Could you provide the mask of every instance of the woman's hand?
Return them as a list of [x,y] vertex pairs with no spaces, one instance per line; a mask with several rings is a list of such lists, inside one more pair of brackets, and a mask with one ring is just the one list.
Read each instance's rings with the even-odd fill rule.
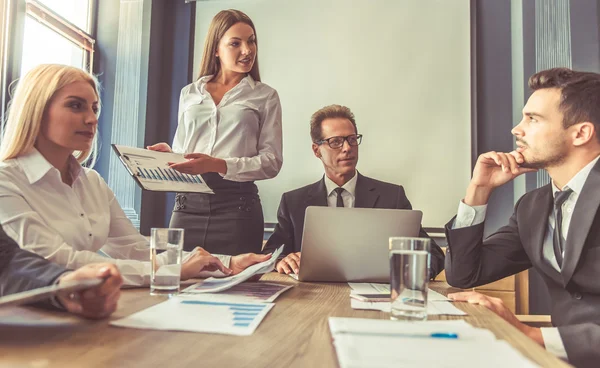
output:
[[271,256],[271,254],[263,254],[247,253],[239,255],[231,257],[230,267],[234,275],[239,273],[243,271],[247,268],[255,264],[267,261]]
[[171,148],[167,143],[162,142],[149,146],[145,147],[149,150],[157,151],[162,152],[172,152]]
[[192,255],[183,263],[181,271],[181,281],[200,276],[198,275],[203,271],[213,272],[218,270],[227,275],[231,275],[232,270],[224,266],[218,258],[211,255],[203,249],[198,247],[194,251]]
[[225,162],[223,159],[215,158],[205,154],[197,153],[190,153],[183,156],[188,160],[183,162],[177,163],[170,162],[168,166],[182,173],[194,175],[203,174],[209,172],[215,172],[223,174],[223,175],[227,173],[227,167]]

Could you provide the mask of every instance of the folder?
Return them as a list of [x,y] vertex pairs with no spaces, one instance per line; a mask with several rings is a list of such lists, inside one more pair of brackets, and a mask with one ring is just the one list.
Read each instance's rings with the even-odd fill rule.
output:
[[169,162],[173,162],[177,163],[186,161],[183,155],[169,152],[161,152],[138,148],[112,144],[111,146],[121,162],[139,186],[143,189],[153,191],[175,192],[214,193],[206,184],[201,175],[194,175],[182,173],[169,167]]
[[105,280],[98,278],[91,278],[93,279],[75,280],[71,281],[39,288],[5,296],[0,298],[0,309],[2,308],[15,306],[32,303],[51,298],[59,293],[67,293],[88,289],[99,285]]

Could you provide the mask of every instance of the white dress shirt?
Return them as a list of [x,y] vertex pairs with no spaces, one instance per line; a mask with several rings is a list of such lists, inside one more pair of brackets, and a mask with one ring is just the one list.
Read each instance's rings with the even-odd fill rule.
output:
[[[32,152],[0,163],[0,223],[4,231],[24,249],[38,254],[51,261],[71,269],[75,269],[87,264],[99,262],[115,263],[124,277],[124,284],[139,286],[149,284],[150,266],[150,254],[148,240],[138,232],[124,213],[110,188],[95,170],[82,167],[72,156],[70,163],[70,173],[73,180],[72,187],[62,182],[60,172],[47,161],[35,148]],[[222,260],[228,267],[230,258],[223,255]],[[159,256],[159,264],[164,264],[164,257]],[[100,255],[99,251],[109,256]]]
[[[562,189],[558,189],[552,181],[552,186],[553,196],[556,191],[570,189],[573,191],[561,207],[562,211],[562,224],[561,229],[565,239],[567,238],[572,215],[574,209],[582,189],[592,169],[600,158],[600,156],[598,156],[578,172]],[[470,207],[460,200],[457,216],[452,228],[459,228],[477,225],[484,222],[487,205]],[[547,350],[557,356],[566,359],[568,358],[564,346],[562,339],[557,328],[541,328],[544,342]],[[553,245],[553,234],[556,221],[554,211],[551,211],[549,216],[548,225],[545,236],[543,246],[543,250],[544,258],[555,270],[560,271],[554,252]]]
[[179,102],[178,125],[172,148],[176,153],[202,153],[225,160],[228,169],[223,179],[240,182],[274,178],[279,172],[283,163],[282,144],[282,114],[278,94],[274,89],[263,83],[254,81],[249,75],[225,94],[219,104],[215,104],[210,94],[206,89],[206,84],[213,76],[206,76],[182,89]]
[[[341,188],[345,189],[341,194],[344,205],[344,207],[349,208],[353,208],[355,202],[357,177],[357,173],[355,170],[355,175],[349,181],[344,184]],[[327,199],[328,207],[337,207],[337,194],[334,190],[339,186],[330,179],[325,175],[324,179],[327,192]]]

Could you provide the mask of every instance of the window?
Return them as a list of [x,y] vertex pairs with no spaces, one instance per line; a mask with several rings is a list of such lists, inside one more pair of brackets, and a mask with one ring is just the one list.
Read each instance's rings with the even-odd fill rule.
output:
[[[55,63],[71,65],[81,68],[89,72],[93,72],[93,63],[95,39],[91,35],[96,9],[97,0],[0,0],[0,117],[4,119],[9,98],[11,83],[35,66],[44,63]],[[0,135],[1,137],[4,124],[0,124]]]
[[20,71],[21,76],[35,66],[44,63],[55,63],[76,66],[91,72],[93,67],[94,39],[89,35],[91,27],[91,10],[93,6],[93,0],[26,0],[26,16],[24,21],[23,44]]

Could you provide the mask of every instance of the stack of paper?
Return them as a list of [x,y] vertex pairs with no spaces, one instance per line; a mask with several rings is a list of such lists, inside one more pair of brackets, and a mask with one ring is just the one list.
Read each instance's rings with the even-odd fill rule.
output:
[[243,271],[236,275],[222,278],[209,278],[199,283],[193,285],[183,290],[183,292],[206,293],[213,293],[222,291],[230,288],[247,280],[253,276],[270,272],[274,269],[277,259],[283,250],[284,246],[283,245],[278,249],[277,249],[267,261],[256,264],[247,268]]
[[284,285],[275,283],[263,282],[246,282],[234,286],[228,290],[217,293],[206,293],[202,291],[198,291],[194,288],[187,288],[185,293],[179,295],[184,298],[192,293],[196,299],[219,301],[248,302],[272,302],[280,295],[284,292],[293,287],[293,285]]
[[[380,283],[353,283],[349,282],[348,284],[352,290],[351,294],[390,294],[390,284]],[[448,301],[451,300],[439,293],[431,289],[428,289],[428,301]]]
[[[429,289],[428,292],[427,315],[466,315],[466,313],[453,305],[448,298],[439,293]],[[387,294],[389,297],[390,289],[390,284],[360,283],[348,283],[352,289],[351,294]],[[351,299],[351,306],[353,309],[372,310],[376,310],[390,313],[391,309],[391,302],[369,302]]]
[[338,359],[341,368],[374,367],[434,367],[438,368],[451,367],[536,367],[533,363],[525,358],[504,341],[496,340],[491,331],[475,328],[461,320],[451,321],[408,322],[329,317],[329,325]]
[[127,317],[111,322],[114,326],[144,329],[169,330],[215,333],[237,335],[243,336],[252,334],[269,311],[275,305],[271,303],[249,303],[220,302],[197,299],[192,296],[184,297],[174,297],[169,300],[146,309]]
[[[467,315],[465,312],[455,307],[452,303],[444,301],[436,302],[428,301],[427,306],[427,315]],[[389,313],[391,310],[391,302],[365,302],[353,299],[351,299],[351,305],[352,309],[367,310],[376,310]]]

